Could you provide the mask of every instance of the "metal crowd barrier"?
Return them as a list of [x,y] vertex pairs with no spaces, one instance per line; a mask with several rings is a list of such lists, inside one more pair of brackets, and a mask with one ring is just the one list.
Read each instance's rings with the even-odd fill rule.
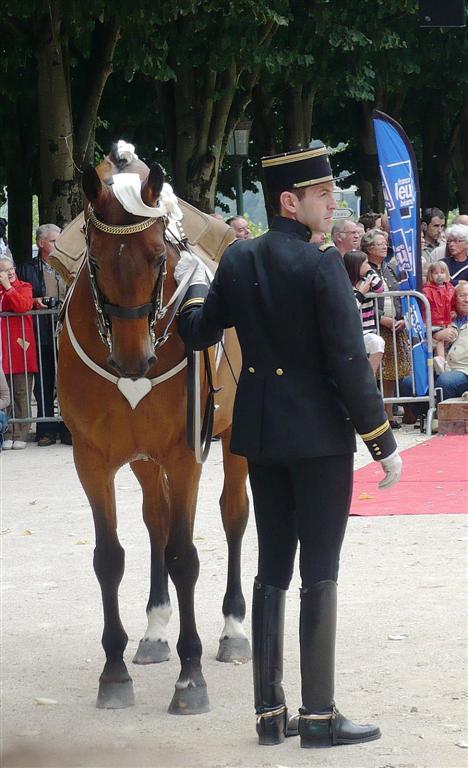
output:
[[[409,314],[411,310],[409,298],[414,297],[418,300],[419,306],[424,305],[425,326],[428,339],[424,343],[427,350],[426,362],[428,381],[428,389],[427,394],[420,396],[412,394],[408,395],[401,393],[400,389],[402,377],[399,373],[396,338],[398,334],[392,329],[393,360],[395,371],[395,385],[393,397],[383,397],[383,371],[381,363],[377,376],[384,403],[390,403],[400,405],[427,404],[427,414],[419,416],[421,431],[424,431],[424,423],[427,436],[432,435],[432,424],[436,411],[437,402],[440,397],[440,393],[435,386],[434,379],[431,322],[431,311],[429,301],[424,294],[414,290],[406,291],[386,291],[378,294],[369,292],[366,297],[373,299],[377,330],[378,334],[380,331],[379,306],[379,299],[391,298],[392,320],[396,320],[393,298],[406,299],[406,310],[402,315],[405,321],[405,331],[410,348],[414,342],[418,343],[418,337],[412,339],[408,330],[411,326]],[[415,384],[415,373],[413,357],[410,353],[410,372],[412,393],[416,391]]]
[[26,415],[19,418],[15,401],[15,376],[5,373],[10,389],[11,399],[9,421],[18,423],[59,422],[63,421],[60,411],[60,407],[55,392],[54,397],[54,415],[38,417],[37,412],[37,395],[44,401],[44,370],[47,363],[44,359],[44,341],[50,341],[49,347],[52,352],[53,370],[53,378],[56,382],[57,360],[57,349],[55,334],[57,324],[58,308],[53,309],[35,310],[23,313],[0,312],[1,334],[7,336],[8,366],[2,362],[3,370],[12,368],[12,348],[16,341],[13,337],[11,318],[21,321],[21,338],[25,340],[25,319],[31,316],[36,346],[38,371],[34,372],[28,370],[26,344],[22,344],[23,363],[24,373],[34,378],[33,388],[26,386]]
[[[379,321],[378,302],[386,297],[404,299],[414,296],[425,308],[426,326],[429,330],[427,345],[427,370],[429,386],[425,396],[403,395],[400,391],[401,378],[398,374],[398,363],[396,339],[397,334],[392,329],[393,357],[395,372],[395,390],[392,397],[383,397],[385,403],[406,404],[427,404],[426,431],[429,436],[432,432],[432,422],[436,409],[436,391],[434,380],[431,334],[431,312],[429,302],[423,294],[416,291],[386,291],[380,294],[368,293],[367,297],[373,299],[377,328],[379,332]],[[34,310],[24,314],[0,312],[2,332],[7,334],[8,349],[11,350],[11,336],[10,317],[21,318],[23,337],[25,319],[28,315],[32,317],[36,342],[38,365],[38,372],[34,373],[34,388],[36,394],[41,393],[44,402],[44,368],[43,351],[44,334],[55,340],[55,333],[57,322],[58,309],[49,309],[45,310]],[[53,416],[38,417],[36,397],[30,397],[27,387],[27,416],[23,418],[17,417],[14,400],[14,377],[8,377],[11,391],[11,412],[10,421],[21,423],[34,423],[44,421],[62,422],[60,406],[55,395]],[[415,391],[415,374],[412,356],[410,356],[411,368],[410,373],[413,391]],[[54,340],[53,351],[54,379],[57,367],[57,347]],[[381,365],[377,377],[383,395],[383,373]],[[408,315],[410,303],[407,300],[406,329],[410,326]],[[24,368],[27,373],[26,349],[23,349]],[[392,316],[395,321],[394,304],[391,300]],[[425,420],[421,417],[421,430]],[[9,368],[11,369],[11,351],[10,352]],[[410,344],[412,339],[406,333]],[[45,316],[46,320],[39,321]]]

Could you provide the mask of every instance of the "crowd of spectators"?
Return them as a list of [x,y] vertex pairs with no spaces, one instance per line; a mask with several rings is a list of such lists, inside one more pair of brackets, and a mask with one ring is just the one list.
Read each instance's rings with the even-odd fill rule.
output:
[[[400,396],[412,395],[413,381],[411,375],[411,348],[399,297],[387,297],[384,292],[400,290],[398,266],[393,256],[387,215],[371,212],[362,215],[358,222],[348,219],[338,221],[333,227],[331,235],[334,244],[343,256],[361,314],[366,350],[373,370],[379,369],[384,397],[390,398],[397,393],[396,384],[398,379]],[[431,327],[427,329],[432,342],[434,357],[435,385],[442,390],[443,399],[461,395],[468,390],[468,215],[462,214],[454,218],[450,226],[445,229],[445,216],[440,209],[433,207],[423,211],[421,222],[421,269],[423,280],[422,291],[428,300],[431,310]],[[389,403],[385,407],[393,429],[401,426],[394,416],[397,409]],[[404,406],[403,423],[413,423],[416,419],[410,407]],[[368,293],[383,292],[376,302],[367,298]],[[372,306],[377,306],[378,323],[372,316]],[[383,354],[373,336],[378,336],[382,341]],[[311,240],[318,242],[316,232]]]
[[[60,277],[47,263],[61,229],[51,223],[39,227],[36,232],[38,255],[16,267],[6,237],[6,227],[0,239],[5,247],[0,249],[0,312],[5,313],[0,319],[0,370],[9,388],[9,402],[0,394],[1,411],[0,424],[3,435],[9,416],[10,422],[2,444],[3,450],[26,448],[32,414],[33,390],[38,420],[36,427],[36,439],[41,448],[55,443],[58,434],[64,443],[71,443],[71,437],[65,425],[54,418],[56,395],[55,391],[56,363],[55,318],[48,310],[58,308],[65,297],[65,285]],[[30,310],[44,310],[37,316],[33,316]],[[3,380],[0,376],[0,391]],[[47,416],[51,417],[50,421],[44,420]]]
[[[36,440],[41,448],[55,443],[58,437],[62,443],[71,443],[71,437],[65,425],[54,418],[56,397],[55,382],[57,352],[51,315],[43,313],[33,321],[29,311],[56,308],[63,302],[67,286],[47,262],[61,229],[52,224],[41,225],[36,231],[37,257],[24,262],[16,269],[8,244],[6,219],[0,218],[0,312],[11,313],[0,318],[0,450],[26,448],[29,424],[26,420],[31,413],[32,392],[37,406]],[[343,257],[362,318],[365,347],[373,370],[380,373],[384,398],[393,397],[398,379],[400,394],[409,395],[412,389],[410,344],[399,298],[386,296],[384,292],[399,290],[398,267],[393,257],[387,213],[366,212],[357,221],[347,218],[336,221],[331,232],[332,241]],[[423,211],[421,221],[423,291],[431,307],[431,328],[427,330],[432,336],[436,385],[442,388],[444,398],[460,395],[468,389],[468,215],[460,214],[445,230],[445,214],[433,206]],[[252,239],[251,227],[244,216],[236,215],[225,220],[238,239]],[[385,407],[392,427],[399,428],[391,403]],[[313,232],[310,241],[323,246],[326,237],[322,232]],[[410,423],[416,419],[405,406],[403,421]],[[382,293],[375,304],[367,293]],[[15,417],[3,439],[10,414]]]

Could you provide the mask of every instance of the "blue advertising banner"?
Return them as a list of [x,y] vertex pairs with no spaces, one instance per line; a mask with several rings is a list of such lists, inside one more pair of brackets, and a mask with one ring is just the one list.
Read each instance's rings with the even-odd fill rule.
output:
[[[373,122],[385,203],[389,221],[390,236],[398,269],[401,290],[421,290],[420,196],[416,163],[412,146],[400,125],[385,113],[375,110],[372,118]],[[427,358],[428,354],[426,331],[421,315],[418,301],[414,296],[403,300],[403,307],[407,321],[407,330],[411,342],[416,395],[425,395],[428,390]]]

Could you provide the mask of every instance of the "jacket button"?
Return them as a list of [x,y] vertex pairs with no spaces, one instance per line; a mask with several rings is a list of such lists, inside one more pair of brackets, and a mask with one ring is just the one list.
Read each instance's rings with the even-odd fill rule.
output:
[[251,366],[248,368],[248,372],[252,374],[255,373],[255,368]]
[[281,376],[282,376],[284,372],[282,368],[277,368],[276,371],[276,375]]

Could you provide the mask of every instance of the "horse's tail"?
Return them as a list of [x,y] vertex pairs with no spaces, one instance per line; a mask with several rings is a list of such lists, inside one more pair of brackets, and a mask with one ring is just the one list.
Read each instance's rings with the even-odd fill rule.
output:
[[136,154],[134,145],[130,144],[123,140],[113,143],[109,157],[109,158],[118,169],[119,172],[131,164],[134,160],[138,159],[138,155]]

